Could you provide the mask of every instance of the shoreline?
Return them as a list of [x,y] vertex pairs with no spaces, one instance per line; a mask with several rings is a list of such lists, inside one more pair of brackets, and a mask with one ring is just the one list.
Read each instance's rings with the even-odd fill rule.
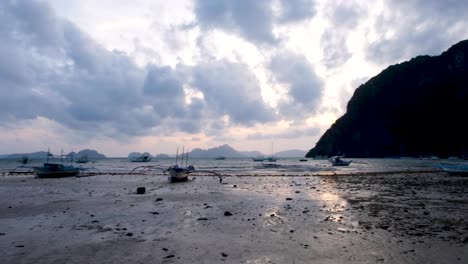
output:
[[[468,207],[468,178],[452,176],[437,172],[404,172],[369,174],[355,172],[351,175],[293,176],[223,176],[223,184],[219,183],[218,177],[194,175],[195,179],[185,183],[169,184],[166,177],[147,175],[100,175],[89,177],[50,179],[36,179],[29,176],[0,176],[0,257],[7,263],[77,263],[81,262],[110,263],[138,262],[167,263],[217,263],[221,261],[230,263],[464,263],[468,258]],[[136,188],[146,187],[146,194],[136,195]]]

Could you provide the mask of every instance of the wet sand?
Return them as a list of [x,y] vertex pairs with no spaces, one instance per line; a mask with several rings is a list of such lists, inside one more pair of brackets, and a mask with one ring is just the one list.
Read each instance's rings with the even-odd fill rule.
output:
[[[3,263],[466,263],[468,259],[468,178],[432,173],[403,173],[293,177],[276,176],[272,177],[236,176],[224,177],[222,183],[214,176],[196,176],[195,180],[185,183],[169,184],[165,176],[106,175],[78,178],[48,179],[36,179],[31,176],[0,176],[0,258]],[[137,187],[146,187],[146,194],[136,194]]]

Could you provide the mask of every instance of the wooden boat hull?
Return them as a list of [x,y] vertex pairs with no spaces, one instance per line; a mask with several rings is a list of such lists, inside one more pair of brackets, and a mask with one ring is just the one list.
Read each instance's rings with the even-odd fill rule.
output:
[[53,170],[47,169],[40,167],[34,167],[33,169],[37,176],[37,178],[54,178],[73,177],[77,175],[78,175],[79,171],[78,169],[74,168],[59,170]]
[[189,172],[187,169],[179,168],[171,168],[167,171],[169,171],[169,181],[172,182],[183,182],[188,181],[188,178]]
[[33,167],[33,169],[37,176],[37,178],[53,178],[72,177],[78,175],[79,171],[79,168],[71,166],[65,166],[61,164],[51,163],[44,163],[42,167]]

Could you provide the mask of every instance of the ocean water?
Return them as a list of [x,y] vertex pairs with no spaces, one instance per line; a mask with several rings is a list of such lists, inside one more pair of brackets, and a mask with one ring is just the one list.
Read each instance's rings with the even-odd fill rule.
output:
[[[442,163],[456,163],[458,160],[422,160],[413,158],[401,159],[345,159],[354,161],[349,166],[339,167],[333,166],[326,160],[318,160],[310,159],[304,162],[299,161],[300,158],[281,158],[275,162],[255,162],[249,158],[228,158],[224,160],[216,160],[212,158],[189,158],[188,162],[184,161],[184,164],[193,165],[197,171],[213,171],[225,175],[307,175],[364,173],[381,172],[422,171],[435,169],[434,165]],[[123,174],[131,172],[132,170],[141,171],[136,167],[145,166],[152,166],[146,173],[157,174],[161,174],[164,169],[176,163],[175,158],[154,159],[149,162],[131,162],[126,158],[107,158],[93,161],[83,164],[79,164],[63,161],[63,164],[70,164],[91,170],[107,173]],[[0,174],[5,174],[21,165],[17,160],[11,159],[0,159]],[[22,168],[18,168],[17,171],[31,171],[32,166],[41,166],[45,160],[35,159]],[[60,162],[60,160],[55,160],[52,162]],[[182,162],[178,160],[179,166]]]

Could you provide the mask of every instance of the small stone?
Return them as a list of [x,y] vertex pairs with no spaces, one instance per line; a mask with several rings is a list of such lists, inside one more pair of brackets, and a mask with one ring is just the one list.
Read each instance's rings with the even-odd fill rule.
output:
[[154,201],[158,202],[159,201],[163,201],[163,198],[158,198]]
[[290,197],[286,198],[286,200],[293,200],[293,198],[288,198]]
[[225,253],[221,253],[222,257],[228,257],[228,254]]
[[232,213],[228,211],[225,211],[224,214],[224,216],[232,216]]
[[130,233],[126,233],[125,236],[133,236],[133,233],[129,232]]
[[169,255],[165,257],[163,258],[166,259],[167,259],[175,257],[175,255]]
[[144,187],[138,187],[136,193],[139,194],[144,194],[146,192],[146,188]]
[[196,220],[202,221],[205,221],[209,219],[205,217],[201,217]]

